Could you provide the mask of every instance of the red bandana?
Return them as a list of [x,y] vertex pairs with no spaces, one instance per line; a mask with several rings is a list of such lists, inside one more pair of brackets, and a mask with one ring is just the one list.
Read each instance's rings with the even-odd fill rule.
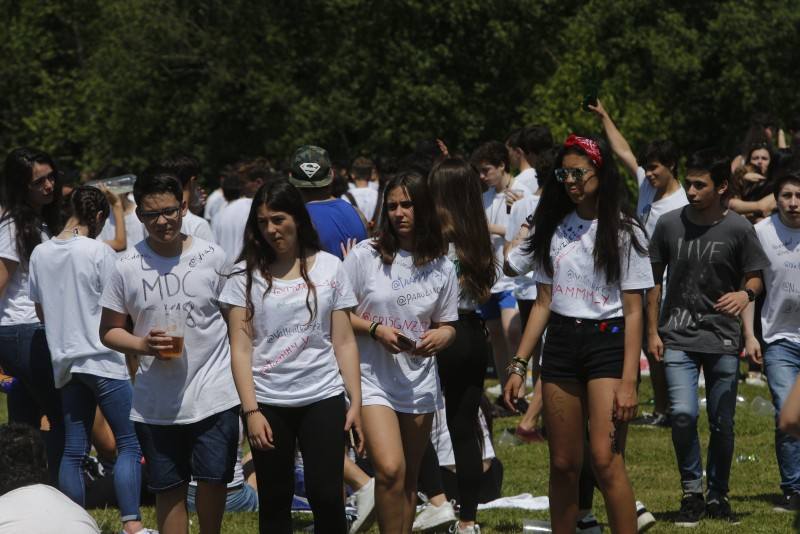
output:
[[599,146],[597,142],[591,139],[571,134],[564,143],[564,147],[578,146],[584,151],[598,170],[602,168],[603,160]]

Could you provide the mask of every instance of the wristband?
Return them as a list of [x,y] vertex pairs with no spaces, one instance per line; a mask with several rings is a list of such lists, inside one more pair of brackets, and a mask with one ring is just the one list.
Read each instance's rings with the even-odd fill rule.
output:
[[526,378],[527,370],[526,368],[522,366],[517,363],[512,363],[507,366],[506,370],[507,374],[515,374],[519,376],[524,379]]
[[369,331],[369,335],[374,339],[376,339],[376,333],[377,329],[380,324],[381,323],[375,322],[373,321],[370,326]]
[[252,414],[260,412],[260,409],[258,408],[242,412],[242,416],[246,419]]

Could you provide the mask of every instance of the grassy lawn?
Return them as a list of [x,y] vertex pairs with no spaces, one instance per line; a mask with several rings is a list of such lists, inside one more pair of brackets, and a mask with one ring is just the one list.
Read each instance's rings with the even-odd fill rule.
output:
[[[756,395],[769,398],[767,389],[741,385],[740,392],[747,401],[736,408],[736,456],[755,456],[755,461],[734,462],[731,479],[731,504],[742,521],[741,525],[732,527],[720,522],[706,520],[692,532],[700,533],[775,533],[794,532],[792,515],[772,512],[773,501],[779,494],[779,476],[774,453],[773,419],[753,414],[748,405]],[[686,532],[669,524],[679,507],[680,485],[669,430],[632,427],[629,438],[627,452],[628,468],[637,498],[645,503],[659,521],[650,533]],[[547,447],[543,443],[517,446],[497,447],[497,452],[505,467],[504,496],[527,492],[536,495],[546,495],[548,472]],[[524,518],[548,519],[547,512],[532,513],[521,511],[504,510],[479,513],[479,521],[485,533],[520,533]],[[224,533],[257,532],[257,514],[226,514],[223,526]],[[105,534],[119,533],[117,510],[98,510],[92,513]],[[515,426],[517,419],[502,419],[495,422],[495,437],[506,428]],[[600,493],[595,492],[595,511],[601,521],[606,521]],[[146,525],[155,527],[154,510],[146,507],[143,511]],[[701,420],[703,451],[707,445],[707,420],[704,413]],[[646,402],[651,396],[649,380],[644,380],[640,397]],[[0,423],[6,420],[6,403],[0,400]],[[309,524],[310,520],[298,519],[295,524],[300,529]],[[199,532],[195,516],[191,532]]]

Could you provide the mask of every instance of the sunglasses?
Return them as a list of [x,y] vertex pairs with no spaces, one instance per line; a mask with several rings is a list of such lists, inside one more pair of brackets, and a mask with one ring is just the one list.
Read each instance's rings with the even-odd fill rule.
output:
[[154,211],[137,211],[140,218],[149,222],[158,220],[161,215],[167,220],[176,220],[181,212],[181,206],[177,207],[172,207]]
[[594,172],[590,169],[580,168],[557,168],[554,172],[556,180],[560,183],[563,183],[570,178],[577,183],[583,183],[591,177],[586,175]]

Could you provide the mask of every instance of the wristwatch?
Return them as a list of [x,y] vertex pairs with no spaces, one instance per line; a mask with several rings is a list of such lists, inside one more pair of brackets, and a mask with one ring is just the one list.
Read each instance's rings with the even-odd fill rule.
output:
[[743,289],[746,293],[748,297],[748,301],[751,302],[753,302],[755,300],[756,296],[754,291],[748,288]]

